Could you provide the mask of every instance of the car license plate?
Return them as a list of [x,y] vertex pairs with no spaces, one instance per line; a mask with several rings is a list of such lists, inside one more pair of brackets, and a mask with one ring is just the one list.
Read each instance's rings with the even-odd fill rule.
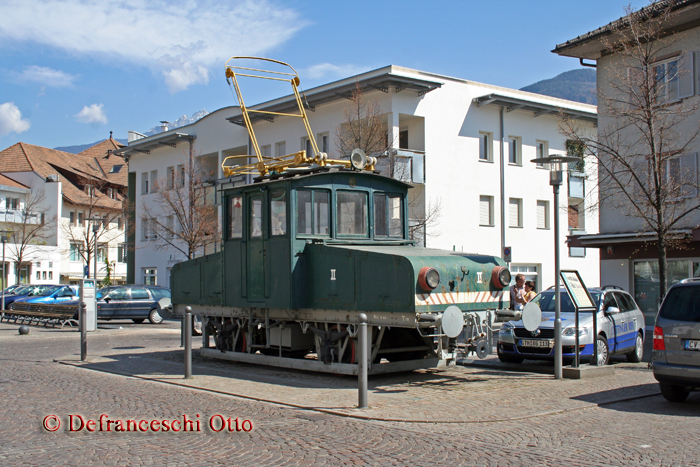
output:
[[520,341],[520,345],[524,347],[534,347],[553,348],[553,339],[548,339],[526,340],[524,339]]
[[700,350],[700,340],[686,340],[685,343],[685,349],[690,350]]

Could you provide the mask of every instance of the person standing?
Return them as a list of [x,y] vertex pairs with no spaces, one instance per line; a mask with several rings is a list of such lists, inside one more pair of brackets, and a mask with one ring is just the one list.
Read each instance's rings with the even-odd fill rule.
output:
[[535,286],[533,281],[526,281],[524,284],[524,288],[525,292],[523,296],[523,297],[525,304],[530,302],[537,294],[534,290]]
[[525,302],[523,297],[525,293],[524,285],[525,283],[525,278],[523,274],[517,274],[515,277],[515,283],[510,287],[510,291],[511,309],[516,310],[522,310],[526,302]]

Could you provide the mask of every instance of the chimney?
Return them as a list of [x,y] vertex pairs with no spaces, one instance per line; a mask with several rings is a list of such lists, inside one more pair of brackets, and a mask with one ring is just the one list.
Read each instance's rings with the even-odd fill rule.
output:
[[161,132],[167,132],[169,128],[168,129],[169,122],[167,121],[160,121],[161,125]]

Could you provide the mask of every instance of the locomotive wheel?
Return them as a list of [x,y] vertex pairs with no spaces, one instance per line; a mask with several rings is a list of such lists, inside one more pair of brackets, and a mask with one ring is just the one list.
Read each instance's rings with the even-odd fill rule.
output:
[[[356,363],[356,351],[355,342],[351,337],[348,337],[338,340],[334,347],[336,352],[335,359],[338,363]],[[342,325],[333,325],[328,329],[331,331],[343,331],[347,328]],[[340,355],[340,351],[344,342],[347,342],[341,361],[338,361],[338,355]]]

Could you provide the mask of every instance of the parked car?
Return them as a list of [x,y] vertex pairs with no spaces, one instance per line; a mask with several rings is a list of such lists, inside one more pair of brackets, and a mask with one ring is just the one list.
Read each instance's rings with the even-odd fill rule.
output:
[[[638,362],[642,361],[645,326],[644,316],[630,294],[619,288],[606,287],[589,289],[597,308],[597,336],[593,337],[593,313],[580,311],[579,316],[579,354],[589,360],[593,354],[593,342],[597,344],[599,365],[607,364],[611,355],[624,354],[630,362]],[[539,328],[532,332],[525,329],[522,321],[510,321],[503,324],[499,331],[497,349],[499,359],[504,362],[521,363],[524,359],[539,360],[554,360],[554,340],[555,290],[551,288],[537,295],[532,301],[538,304],[542,312],[542,321]],[[575,308],[566,290],[561,288],[562,352],[564,359],[572,361],[575,356]]]
[[659,383],[662,395],[668,400],[674,402],[682,402],[687,398],[691,390],[700,388],[700,277],[684,280],[670,287],[657,314],[653,335],[653,348],[651,362],[652,371],[655,378]]
[[48,304],[61,303],[76,299],[78,296],[78,286],[72,285],[52,285],[48,286],[44,286],[31,295],[16,299],[10,306],[11,310],[16,303],[43,303]]
[[12,285],[5,288],[3,292],[4,292],[5,295],[9,295],[13,294],[13,291],[21,287],[23,287],[26,285],[24,284],[15,284],[17,285]]
[[99,290],[97,296],[97,318],[101,320],[122,319],[130,319],[136,323],[142,323],[146,318],[153,324],[159,324],[164,320],[159,312],[158,300],[171,297],[170,289],[158,286],[128,285],[107,286]]
[[5,295],[5,309],[8,310],[11,308],[11,304],[15,301],[23,298],[32,297],[40,294],[49,287],[55,287],[52,285],[28,285],[26,284],[13,290],[11,295]]

